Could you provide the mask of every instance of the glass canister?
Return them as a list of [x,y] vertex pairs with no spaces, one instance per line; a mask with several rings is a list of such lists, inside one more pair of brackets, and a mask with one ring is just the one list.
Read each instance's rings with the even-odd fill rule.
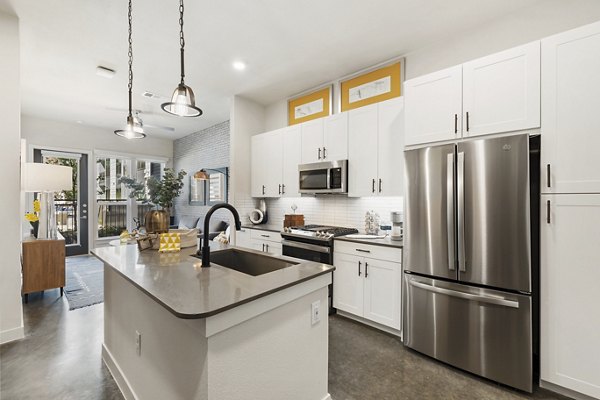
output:
[[392,230],[390,238],[392,240],[399,241],[403,240],[403,213],[398,211],[392,211],[391,214]]

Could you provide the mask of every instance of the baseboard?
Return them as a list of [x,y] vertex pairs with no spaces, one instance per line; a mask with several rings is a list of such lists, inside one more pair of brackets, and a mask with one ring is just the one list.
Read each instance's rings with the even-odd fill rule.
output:
[[372,327],[376,329],[380,330],[398,337],[402,340],[402,332],[386,326],[366,319],[337,309],[337,314],[343,317],[350,319]]
[[321,400],[332,400],[332,398],[330,394],[329,393]]
[[540,380],[539,387],[543,388],[561,395],[571,398],[575,400],[594,400],[597,398],[592,397],[570,389],[548,382]]
[[138,398],[133,391],[128,381],[122,372],[116,361],[113,357],[109,350],[108,350],[103,343],[102,348],[102,359],[105,365],[106,365],[120,390],[126,400],[138,400]]
[[0,332],[0,344],[3,344],[22,339],[25,337],[24,334],[24,328],[25,327],[21,326],[19,327],[3,331]]

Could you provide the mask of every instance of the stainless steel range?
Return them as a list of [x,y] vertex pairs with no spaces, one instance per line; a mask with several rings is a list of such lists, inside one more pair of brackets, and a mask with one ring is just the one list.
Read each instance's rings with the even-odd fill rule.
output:
[[[300,227],[285,228],[281,233],[282,239],[282,255],[333,265],[333,255],[334,237],[351,234],[358,233],[357,229],[352,228],[336,227],[320,225],[307,225]],[[329,314],[334,313],[332,298],[333,294],[333,285],[329,285]]]

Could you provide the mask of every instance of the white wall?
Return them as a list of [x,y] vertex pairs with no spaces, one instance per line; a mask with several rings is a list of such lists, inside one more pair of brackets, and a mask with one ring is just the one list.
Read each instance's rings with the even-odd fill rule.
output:
[[20,96],[19,23],[17,17],[0,12],[0,80],[0,186],[2,190],[2,207],[0,207],[0,217],[3,234],[0,243],[0,252],[2,259],[0,266],[0,343],[23,338],[23,328],[22,309],[20,291],[21,286],[20,267],[20,159]]
[[[586,24],[600,20],[600,0],[543,0],[534,5],[497,19],[489,21],[482,21],[481,26],[477,29],[462,32],[445,38],[424,48],[415,50],[405,55],[405,79],[409,79],[445,68],[539,39]],[[277,101],[265,107],[265,130],[273,130],[287,126],[287,98]]]

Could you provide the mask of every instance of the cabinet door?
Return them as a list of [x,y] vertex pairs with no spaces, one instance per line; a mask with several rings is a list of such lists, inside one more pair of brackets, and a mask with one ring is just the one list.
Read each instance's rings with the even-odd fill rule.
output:
[[251,242],[251,248],[258,251],[265,252],[266,252],[266,248],[265,244],[268,243],[265,241],[256,239],[252,239]]
[[401,312],[401,299],[400,292],[401,268],[400,264],[387,261],[365,258],[364,301],[364,306],[363,317],[378,323],[400,330]]
[[282,196],[299,197],[299,180],[298,165],[301,164],[301,130],[300,126],[292,126],[292,127],[285,129],[282,134],[283,152],[283,169],[282,192]]
[[378,141],[378,104],[371,105],[349,111],[349,130],[348,197],[356,197],[375,196],[377,188],[377,163]]
[[404,101],[402,97],[379,103],[378,118],[378,175],[377,190],[379,195],[390,196],[403,196],[404,166]]
[[265,188],[266,197],[280,197],[281,193],[281,187],[283,179],[283,157],[282,152],[283,148],[282,139],[282,130],[277,130],[264,134],[265,138],[264,147],[265,154],[263,160],[264,164],[263,169],[265,177]]
[[463,137],[467,137],[534,128],[540,127],[540,41],[531,43],[501,52],[463,64]]
[[271,242],[265,242],[265,251],[269,254],[276,256],[282,256],[282,247],[281,243]]
[[[600,398],[600,321],[598,309],[600,302],[600,292],[597,287],[600,280],[600,251],[598,247],[598,233],[600,225],[600,195],[561,195],[542,195],[541,238],[541,286],[540,290],[541,318],[541,379],[596,398]],[[550,222],[548,223],[546,213],[549,200]]]
[[318,162],[322,160],[323,134],[323,119],[321,118],[315,120],[306,122],[301,125],[302,147],[302,162],[303,164],[307,163]]
[[363,258],[335,252],[334,257],[334,264],[336,268],[334,272],[333,281],[333,304],[335,308],[359,316],[363,316],[363,290],[364,262]]
[[235,232],[235,245],[241,247],[249,248],[253,248],[252,243],[250,232],[250,231],[251,230],[242,228],[242,229],[238,231],[234,230],[232,231]]
[[459,138],[461,130],[462,100],[462,67],[461,65],[409,80],[404,83],[406,120],[406,145],[412,145]]
[[[542,191],[548,193],[600,193],[600,158],[597,153],[600,146],[600,114],[598,104],[598,96],[600,89],[600,22],[553,36],[542,41],[542,74],[544,78],[542,85]],[[546,175],[550,169],[550,176]]]
[[264,158],[265,154],[264,145],[265,138],[263,134],[259,135],[251,136],[251,193],[252,197],[264,197],[265,194],[262,186],[265,185],[265,181]]
[[348,159],[348,112],[343,112],[324,118],[323,122],[324,126],[324,133],[322,158],[329,161],[345,160]]

